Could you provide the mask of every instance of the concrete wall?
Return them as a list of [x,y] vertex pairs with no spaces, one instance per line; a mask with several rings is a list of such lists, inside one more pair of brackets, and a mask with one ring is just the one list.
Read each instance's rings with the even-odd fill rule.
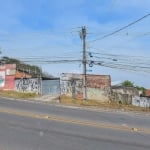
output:
[[136,96],[132,98],[132,105],[137,106],[148,108],[150,108],[150,98],[148,97],[140,97]]
[[37,94],[40,94],[41,90],[41,80],[38,78],[30,78],[32,79],[27,78],[24,78],[20,79],[16,79],[15,82],[15,90],[21,92],[33,92]]
[[90,99],[99,100],[104,102],[109,100],[109,94],[110,96],[109,90],[102,90],[98,88],[87,88],[87,97]]
[[48,95],[60,95],[60,80],[42,80],[42,82],[40,78],[23,78],[21,79],[15,79],[15,90],[21,92],[33,92],[37,94]]
[[139,96],[140,95],[138,90],[137,89],[133,87],[119,86],[112,86],[112,92],[114,93],[127,94],[133,96]]
[[132,96],[139,96],[139,92],[136,88],[132,87],[118,86],[112,86],[112,90],[111,99],[114,103],[115,102],[122,104],[132,104]]
[[16,65],[14,64],[6,64],[4,65],[0,65],[0,90],[13,90],[14,88],[14,87],[15,81],[14,83],[15,75]]
[[[87,75],[87,98],[90,99],[98,100],[103,101],[108,101],[109,99],[109,94],[110,96],[111,87],[110,89],[111,83],[110,76],[108,75]],[[66,73],[61,75],[61,94],[64,94],[70,96],[74,98],[81,99],[83,99],[83,89],[84,91],[83,84],[83,75],[79,74],[68,74]]]
[[128,94],[117,93],[113,92],[111,96],[111,101],[121,104],[123,104],[127,105],[128,104],[132,104],[132,96]]

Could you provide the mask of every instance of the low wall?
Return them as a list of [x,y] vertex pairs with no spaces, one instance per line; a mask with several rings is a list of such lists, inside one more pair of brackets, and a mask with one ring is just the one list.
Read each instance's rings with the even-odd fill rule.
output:
[[113,92],[115,93],[112,93],[111,97],[111,101],[116,102],[118,103],[127,105],[132,104],[132,96],[127,94],[117,93]]
[[[87,88],[86,86],[87,92],[87,99],[103,101],[108,101],[109,99],[111,90],[110,85],[111,81],[110,80],[110,76],[108,75],[88,75],[86,76]],[[61,95],[65,94],[66,95],[72,97],[76,99],[83,99],[84,89],[83,78],[84,76],[80,74],[62,74],[61,79]]]
[[15,82],[15,90],[21,92],[33,92],[37,94],[40,94],[41,90],[41,80],[38,78],[29,78],[31,79],[25,78],[21,78],[23,79],[16,79]]
[[109,91],[107,90],[102,90],[98,88],[87,88],[87,96],[89,99],[98,100],[102,102],[110,101],[109,100]]
[[150,108],[150,98],[148,97],[140,97],[136,96],[132,98],[132,105],[141,107]]

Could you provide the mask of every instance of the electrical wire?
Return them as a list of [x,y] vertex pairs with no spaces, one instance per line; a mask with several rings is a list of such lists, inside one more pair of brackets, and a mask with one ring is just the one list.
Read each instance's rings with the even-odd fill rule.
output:
[[125,66],[117,65],[110,64],[98,62],[94,62],[94,65],[98,65],[104,67],[116,69],[127,71],[129,71],[141,73],[146,73],[147,74],[148,73],[149,75],[150,71],[150,70],[149,70],[145,69],[147,70],[139,68],[131,67],[127,66],[129,67],[126,66],[125,68]]
[[99,56],[101,57],[97,56],[94,56],[94,54],[92,58],[95,58],[96,60],[100,60],[113,62],[117,62],[127,64],[143,65],[147,65],[150,66],[150,60],[144,61],[140,59],[128,58],[123,58],[111,57],[107,56],[109,57],[105,56]]
[[132,22],[125,26],[124,26],[117,30],[111,33],[105,35],[101,37],[91,41],[88,41],[88,43],[96,42],[96,41],[104,39],[117,33],[135,24],[138,22],[139,22],[147,17],[149,17],[150,16],[150,12],[149,14],[147,14],[140,18]]

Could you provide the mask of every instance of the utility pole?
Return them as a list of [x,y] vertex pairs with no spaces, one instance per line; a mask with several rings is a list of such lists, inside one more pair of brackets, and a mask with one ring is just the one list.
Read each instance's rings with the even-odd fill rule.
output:
[[82,30],[80,36],[82,40],[83,44],[83,57],[82,61],[83,67],[83,90],[84,88],[83,93],[83,99],[86,100],[87,98],[87,88],[86,73],[86,61],[87,63],[86,56],[86,27],[84,26],[83,25]]

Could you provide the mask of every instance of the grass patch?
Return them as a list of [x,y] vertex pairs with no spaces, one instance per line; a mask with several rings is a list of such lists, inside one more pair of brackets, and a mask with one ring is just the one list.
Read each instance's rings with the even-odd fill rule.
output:
[[12,91],[0,91],[0,96],[8,97],[15,98],[23,98],[21,99],[29,98],[33,98],[37,97],[37,94],[33,93],[27,93]]
[[84,100],[74,99],[70,97],[65,95],[61,95],[60,98],[60,103],[68,105],[84,106],[99,108],[113,109],[117,109],[130,111],[137,111],[150,112],[150,108],[144,108],[131,105],[125,105],[112,102],[103,102],[96,100]]

